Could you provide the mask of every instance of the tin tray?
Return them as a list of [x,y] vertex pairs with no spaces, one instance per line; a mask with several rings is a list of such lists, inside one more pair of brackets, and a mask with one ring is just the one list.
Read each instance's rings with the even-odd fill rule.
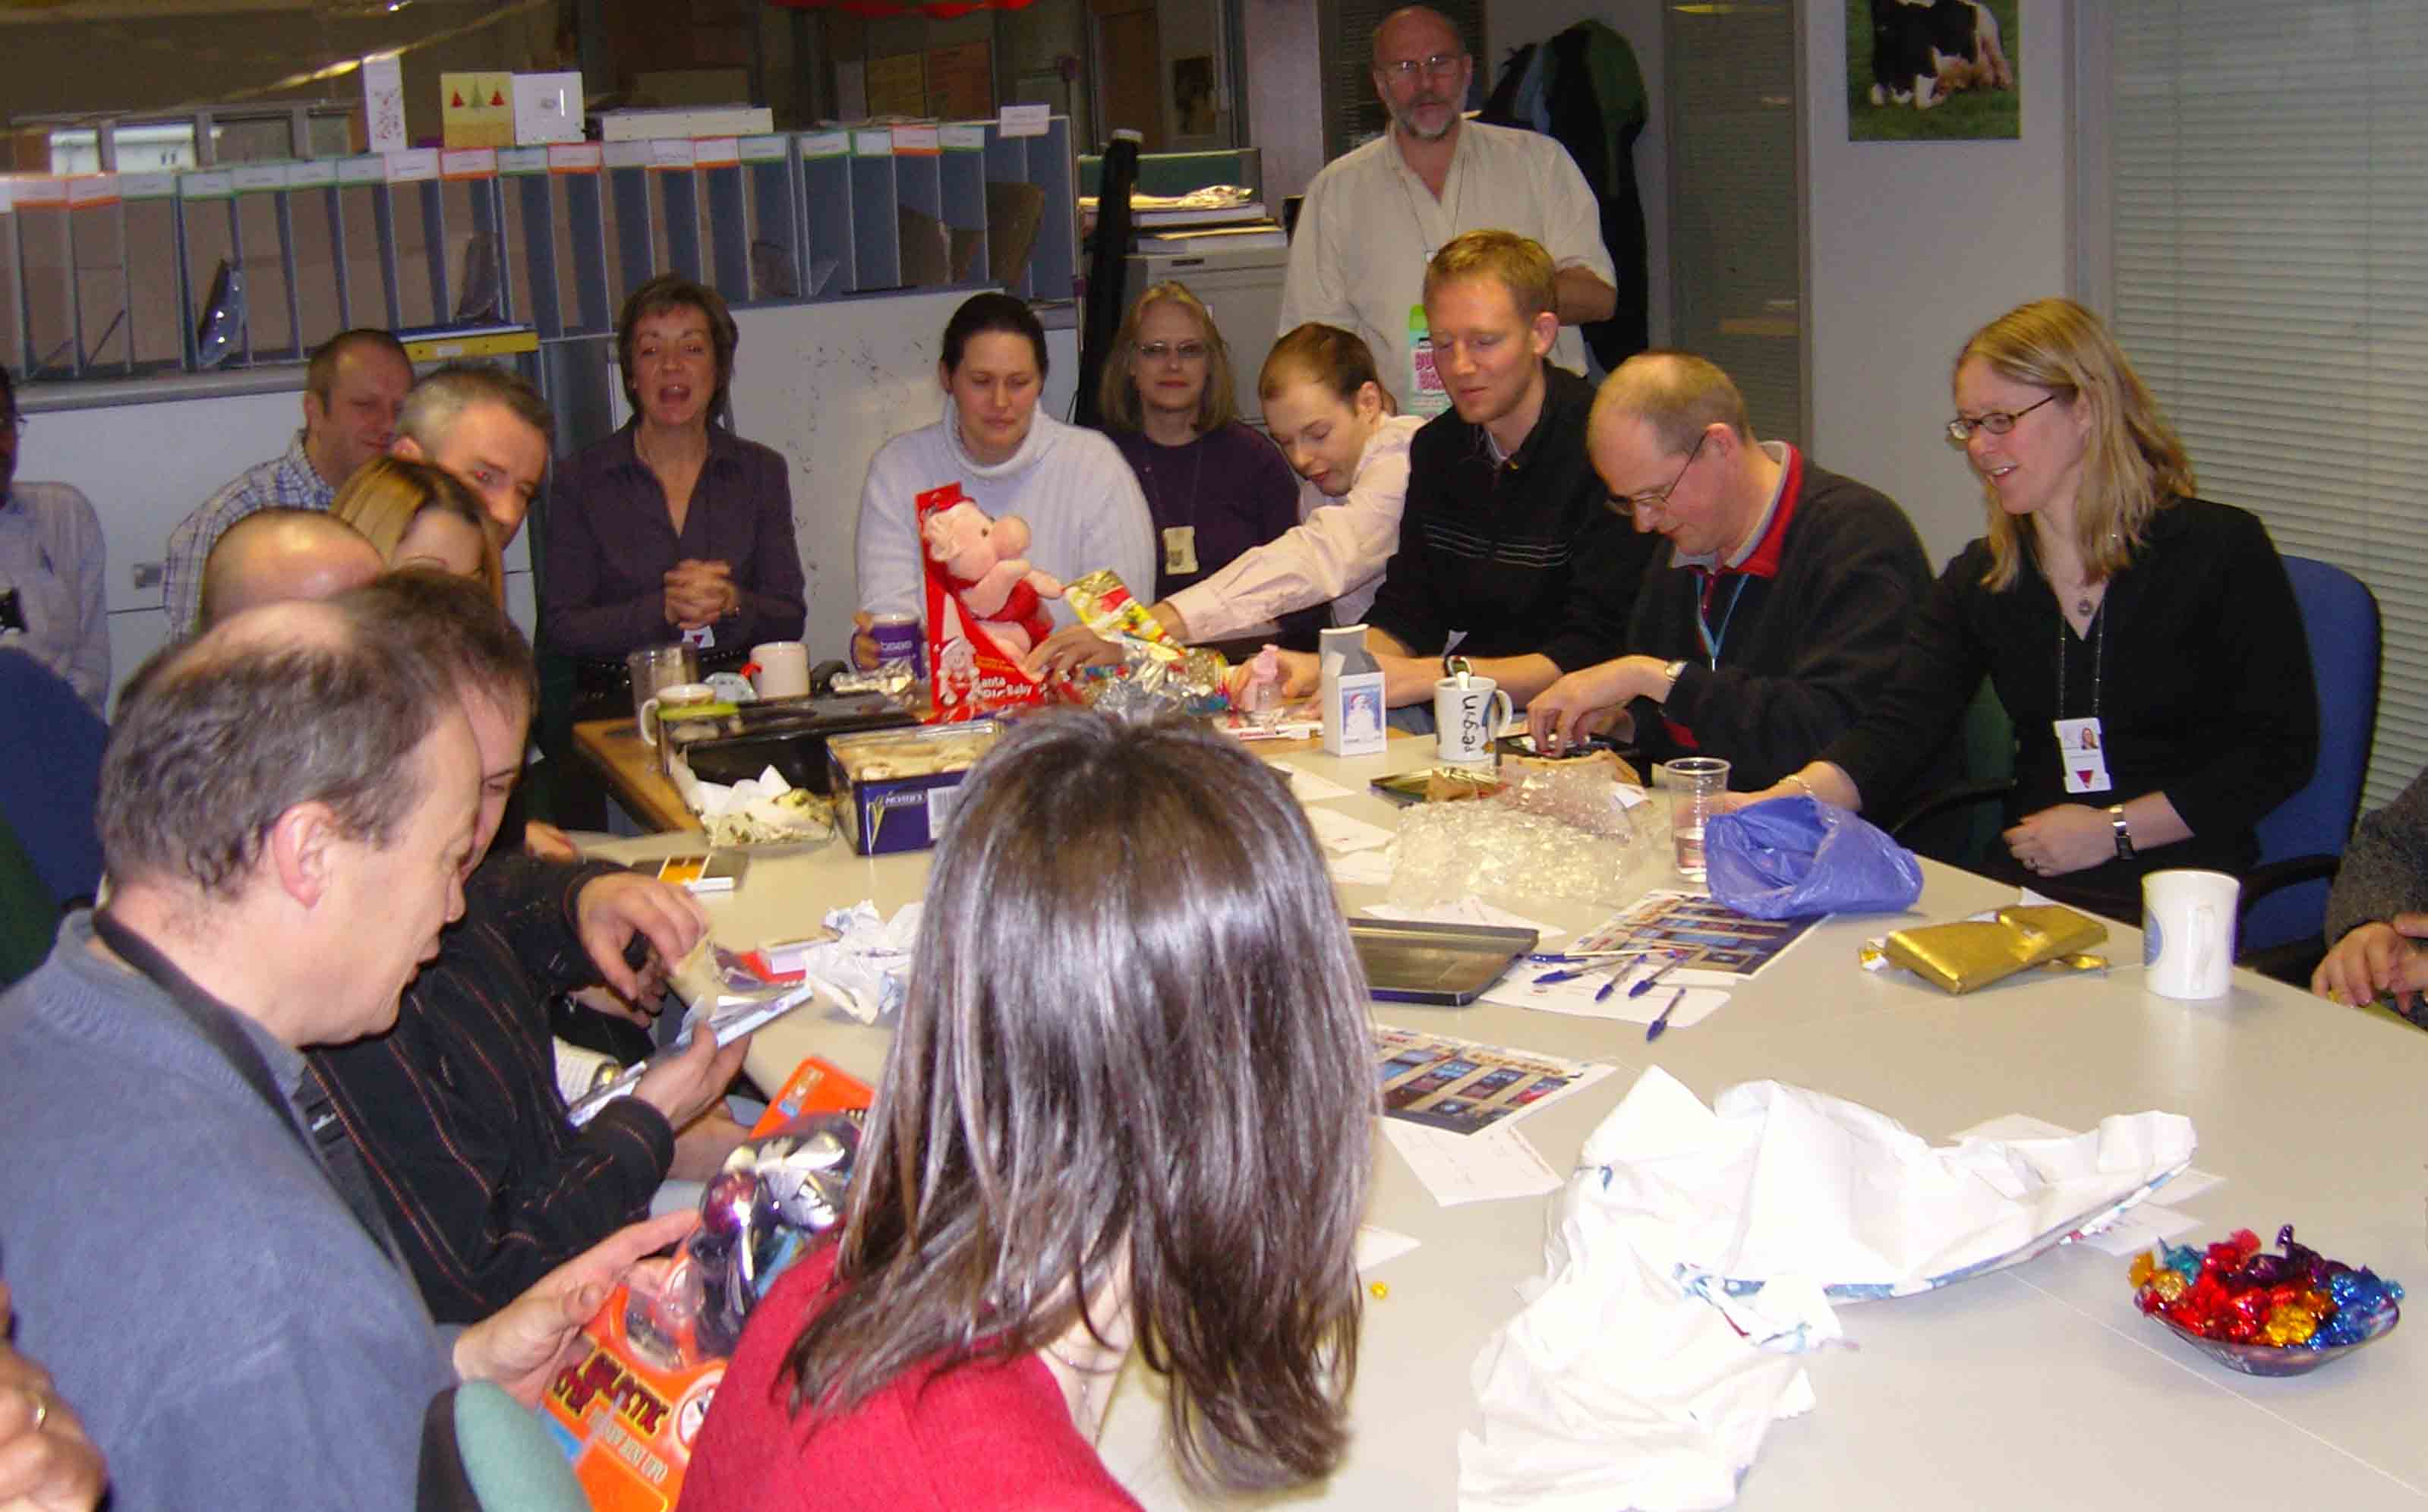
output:
[[1537,931],[1520,928],[1365,919],[1352,919],[1350,928],[1373,1000],[1454,1006],[1469,1005],[1521,955],[1534,951],[1538,941]]

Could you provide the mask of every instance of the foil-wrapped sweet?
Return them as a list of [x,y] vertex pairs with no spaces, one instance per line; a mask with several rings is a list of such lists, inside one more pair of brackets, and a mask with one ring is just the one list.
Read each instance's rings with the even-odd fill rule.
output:
[[702,1194],[699,1227],[683,1242],[663,1289],[653,1297],[634,1292],[627,1318],[627,1335],[664,1358],[669,1369],[731,1355],[748,1315],[779,1276],[806,1251],[813,1239],[842,1221],[860,1146],[860,1114],[806,1114],[775,1132],[738,1146]]

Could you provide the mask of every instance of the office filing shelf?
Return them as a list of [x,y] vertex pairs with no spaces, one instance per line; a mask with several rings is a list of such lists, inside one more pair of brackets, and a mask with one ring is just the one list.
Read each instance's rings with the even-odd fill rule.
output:
[[1058,116],[1039,137],[1005,138],[994,122],[861,128],[756,137],[400,153],[155,173],[0,180],[0,359],[16,374],[50,380],[200,370],[195,331],[221,264],[243,273],[247,319],[227,366],[296,361],[337,331],[363,324],[407,330],[462,322],[530,324],[544,341],[607,334],[625,296],[665,272],[710,284],[735,305],[781,304],[993,283],[991,258],[1019,233],[990,219],[990,185],[1037,212],[1030,250],[1005,286],[1034,302],[1073,299],[1079,265],[1070,122]]

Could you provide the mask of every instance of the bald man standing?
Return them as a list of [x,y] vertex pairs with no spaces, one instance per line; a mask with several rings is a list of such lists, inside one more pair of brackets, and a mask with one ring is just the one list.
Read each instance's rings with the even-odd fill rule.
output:
[[353,528],[325,513],[304,509],[277,508],[254,512],[228,528],[213,547],[202,570],[197,633],[251,608],[272,602],[325,599],[370,581],[386,570],[378,550]]
[[1372,81],[1392,123],[1384,136],[1329,163],[1310,184],[1291,242],[1279,323],[1282,333],[1312,320],[1353,331],[1366,341],[1403,414],[1436,415],[1452,407],[1435,366],[1423,306],[1424,269],[1436,252],[1462,233],[1485,228],[1511,231],[1545,246],[1554,262],[1558,329],[1550,361],[1572,371],[1584,371],[1583,347],[1576,325],[1609,318],[1616,307],[1616,274],[1600,233],[1600,208],[1582,173],[1559,142],[1547,136],[1462,119],[1474,65],[1455,27],[1437,11],[1418,5],[1390,13],[1372,36]]

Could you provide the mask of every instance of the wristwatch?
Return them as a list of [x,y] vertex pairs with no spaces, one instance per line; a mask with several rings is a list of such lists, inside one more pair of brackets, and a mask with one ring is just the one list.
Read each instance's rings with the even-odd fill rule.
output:
[[1659,702],[1665,703],[1667,697],[1674,692],[1676,685],[1689,664],[1684,658],[1670,660],[1662,670],[1666,687]]
[[2131,860],[2137,855],[2128,822],[2123,805],[2109,806],[2107,811],[2110,818],[2114,836],[2116,854],[2119,859]]

